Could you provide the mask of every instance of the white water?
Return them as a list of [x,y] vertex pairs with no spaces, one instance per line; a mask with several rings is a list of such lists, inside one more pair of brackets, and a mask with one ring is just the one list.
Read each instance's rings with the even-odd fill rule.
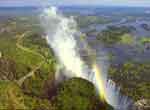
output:
[[44,10],[41,16],[41,22],[45,30],[47,35],[46,37],[47,41],[54,51],[60,63],[60,64],[64,66],[66,71],[65,75],[69,78],[74,77],[78,77],[83,78],[93,83],[97,89],[100,94],[102,91],[100,87],[102,84],[100,84],[101,81],[99,80],[103,80],[103,91],[106,95],[106,101],[115,108],[118,109],[123,110],[127,110],[127,109],[129,102],[127,98],[120,95],[119,91],[116,87],[115,83],[112,83],[112,81],[108,81],[107,83],[106,75],[103,67],[105,67],[106,66],[101,64],[104,64],[102,63],[98,61],[98,63],[100,63],[100,66],[97,67],[99,67],[101,71],[100,70],[101,75],[100,78],[97,78],[96,75],[90,67],[83,62],[85,61],[82,60],[78,51],[79,51],[79,47],[77,43],[78,43],[76,39],[75,35],[77,32],[77,27],[76,23],[72,17],[68,18],[59,13],[55,7],[50,7],[52,8],[46,9]]
[[42,25],[43,23],[47,34],[47,40],[50,45],[54,50],[55,54],[59,60],[61,64],[63,64],[65,68],[69,71],[71,71],[70,72],[69,76],[67,73],[67,76],[71,77],[73,76],[82,77],[84,72],[83,71],[84,62],[81,60],[77,52],[76,43],[75,38],[74,40],[74,35],[76,32],[76,25],[73,19],[72,18],[68,18],[61,16],[63,15],[57,14],[57,11],[55,7],[50,8],[52,9],[48,9],[44,10],[44,15],[42,18]]
[[133,102],[132,101],[132,100],[120,93],[120,88],[117,87],[115,83],[116,82],[111,81],[113,80],[108,80],[106,86],[107,98],[107,102],[111,105],[117,110],[129,110],[130,107]]

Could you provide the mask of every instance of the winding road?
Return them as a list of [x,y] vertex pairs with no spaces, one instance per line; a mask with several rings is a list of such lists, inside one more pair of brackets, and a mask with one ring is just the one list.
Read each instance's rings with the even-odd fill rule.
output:
[[16,44],[17,48],[18,48],[26,52],[36,55],[40,56],[43,60],[43,61],[38,64],[39,65],[34,68],[28,73],[24,76],[20,78],[17,82],[20,87],[26,79],[34,75],[35,72],[40,68],[41,68],[41,67],[45,62],[45,57],[39,53],[32,50],[28,48],[23,46],[22,44],[23,40],[24,37],[30,33],[30,31],[28,31],[24,33],[20,36],[17,36],[17,40]]

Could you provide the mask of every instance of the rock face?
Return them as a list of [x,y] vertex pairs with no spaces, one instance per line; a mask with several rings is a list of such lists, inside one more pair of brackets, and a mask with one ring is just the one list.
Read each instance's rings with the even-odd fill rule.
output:
[[143,100],[139,100],[135,103],[135,107],[134,110],[150,110],[150,100],[146,99],[141,99]]
[[1,57],[0,60],[0,80],[15,80],[16,78],[16,63],[12,60],[8,58],[5,58]]
[[150,31],[150,26],[149,25],[144,23],[145,24],[141,24],[141,27],[147,31]]

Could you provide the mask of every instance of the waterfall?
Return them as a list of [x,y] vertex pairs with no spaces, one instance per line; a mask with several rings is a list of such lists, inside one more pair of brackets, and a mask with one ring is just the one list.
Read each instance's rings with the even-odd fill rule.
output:
[[69,78],[73,77],[77,77],[85,79],[93,83],[95,86],[102,100],[105,100],[116,109],[125,110],[127,110],[128,103],[129,103],[128,99],[124,96],[121,95],[115,84],[111,80],[107,81],[106,74],[104,71],[103,67],[107,66],[105,65],[98,65],[99,61],[97,59],[96,60],[90,63],[93,63],[91,68],[82,59],[79,52],[78,40],[76,40],[77,26],[77,25],[73,17],[66,17],[62,15],[62,14],[58,12],[57,8],[53,7],[49,7],[51,8],[44,9],[43,13],[41,15],[41,23],[46,33],[46,39],[48,43],[52,48],[60,64],[63,65],[66,71],[64,74]]
[[106,96],[107,102],[111,105],[117,110],[129,110],[129,109],[133,102],[132,101],[130,98],[120,93],[120,88],[116,86],[116,83],[109,79],[107,82],[106,86],[106,90],[107,94],[106,92],[107,95]]

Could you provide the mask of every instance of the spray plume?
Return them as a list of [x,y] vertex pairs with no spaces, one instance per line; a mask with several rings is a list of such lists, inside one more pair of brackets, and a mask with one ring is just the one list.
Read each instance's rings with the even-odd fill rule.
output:
[[[92,65],[92,69],[87,65],[84,62],[81,58],[79,53],[79,49],[77,43],[78,43],[76,39],[77,27],[76,23],[72,17],[68,18],[59,13],[55,7],[50,7],[52,8],[45,9],[41,16],[41,22],[46,32],[46,38],[48,43],[52,48],[54,50],[55,54],[59,61],[65,68],[68,72],[65,73],[66,76],[70,78],[73,77],[79,77],[87,80],[93,83],[98,91],[101,100],[105,102],[106,101],[111,105],[117,108],[119,100],[116,100],[116,94],[112,93],[110,95],[110,92],[115,92],[114,85],[107,83],[103,70],[102,66],[99,67],[96,61],[96,59],[91,62],[95,62]],[[88,50],[89,50],[88,46],[87,49]],[[110,91],[113,90],[114,88],[114,91]],[[118,94],[117,94],[118,96],[120,95]],[[124,100],[123,103],[125,103]],[[124,110],[126,109],[121,109]],[[107,88],[106,86],[107,84]]]
[[55,54],[59,60],[61,64],[63,64],[67,70],[71,72],[73,74],[69,74],[69,77],[74,76],[81,77],[83,72],[83,67],[84,63],[83,63],[75,49],[76,49],[76,43],[74,38],[74,34],[76,31],[75,27],[76,25],[73,19],[71,18],[69,18],[69,19],[57,14],[57,11],[55,7],[51,7],[51,9],[47,9],[44,11],[44,15],[45,14],[43,18],[44,18],[43,23],[46,27],[47,36],[47,40],[50,45],[54,50]]

